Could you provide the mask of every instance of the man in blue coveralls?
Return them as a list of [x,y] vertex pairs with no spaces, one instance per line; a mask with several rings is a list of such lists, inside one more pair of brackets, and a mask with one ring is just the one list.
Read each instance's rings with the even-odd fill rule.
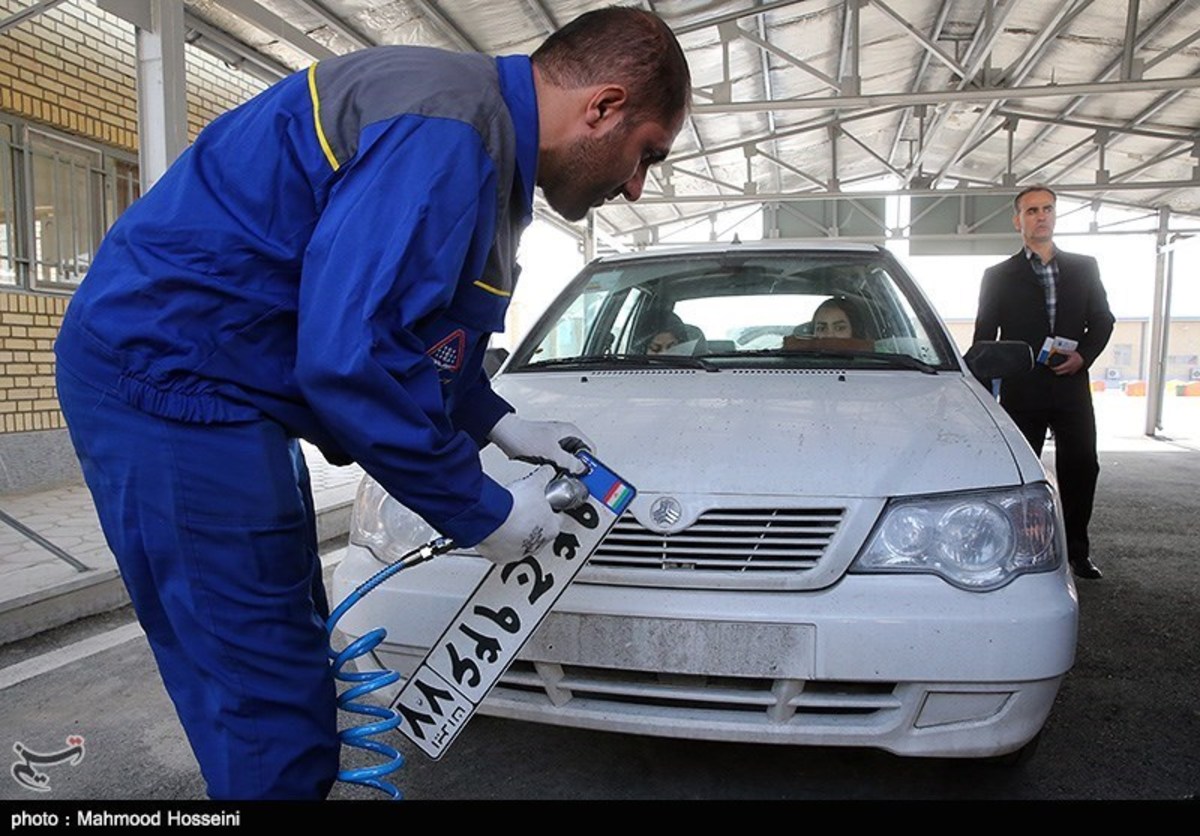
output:
[[679,44],[661,19],[640,10],[612,8],[586,14],[552,35],[532,56],[489,57],[413,47],[379,47],[320,62],[213,121],[156,185],[115,223],[69,307],[56,348],[60,400],[104,529],[213,798],[322,798],[330,790],[338,765],[335,696],[323,626],[328,607],[322,585],[308,475],[297,439],[310,440],[334,463],[357,462],[391,494],[453,540],[497,562],[513,559],[527,543],[556,535],[559,525],[536,478],[501,487],[481,471],[478,449],[493,441],[509,456],[578,467],[558,442],[581,433],[568,423],[523,420],[491,389],[481,366],[489,334],[500,330],[516,278],[515,254],[520,233],[531,218],[535,183],[556,212],[573,221],[614,196],[637,200],[649,166],[665,158],[687,112],[691,78]]

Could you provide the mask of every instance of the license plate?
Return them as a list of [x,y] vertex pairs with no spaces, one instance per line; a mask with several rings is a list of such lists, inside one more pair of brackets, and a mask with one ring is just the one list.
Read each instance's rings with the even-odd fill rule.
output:
[[589,490],[589,499],[576,508],[564,512],[560,534],[536,553],[526,554],[504,565],[492,565],[451,623],[398,693],[391,706],[405,718],[398,730],[427,755],[436,760],[441,757],[620,516],[636,494],[634,488],[593,457],[579,453],[589,469],[580,479]]
[[629,671],[721,677],[762,677],[811,680],[815,677],[816,627],[810,624],[773,624],[736,621],[726,622],[624,615],[616,616],[552,612],[526,646],[526,660]]

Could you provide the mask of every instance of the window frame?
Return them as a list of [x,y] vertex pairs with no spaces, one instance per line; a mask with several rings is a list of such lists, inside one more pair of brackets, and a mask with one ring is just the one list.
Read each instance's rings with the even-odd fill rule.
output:
[[[86,272],[86,265],[79,266],[74,257],[87,252],[89,264],[114,221],[140,194],[137,156],[88,139],[70,135],[47,126],[0,114],[0,124],[6,127],[10,137],[0,137],[0,208],[12,215],[6,224],[11,233],[7,238],[7,250],[0,253],[0,290],[21,290],[60,294],[73,293]],[[41,259],[46,249],[40,245],[37,209],[38,178],[34,159],[47,147],[64,146],[94,158],[83,170],[86,191],[81,200],[58,195],[61,172],[54,168],[52,205],[55,212],[65,211],[71,219],[72,259],[48,262]],[[87,231],[86,248],[73,243],[81,236],[77,226]],[[50,165],[56,166],[64,164],[52,155]],[[71,177],[80,168],[71,162]],[[44,272],[52,269],[56,274],[48,278]]]

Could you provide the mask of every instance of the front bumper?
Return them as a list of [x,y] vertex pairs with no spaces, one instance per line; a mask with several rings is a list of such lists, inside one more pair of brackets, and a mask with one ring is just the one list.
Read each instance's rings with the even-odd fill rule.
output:
[[[615,587],[575,581],[482,705],[482,713],[550,724],[673,737],[786,744],[871,746],[906,755],[984,757],[1016,750],[1040,731],[1074,655],[1078,605],[1066,569],[1024,576],[999,591],[968,593],[931,576],[849,575],[828,589],[800,592]],[[406,571],[377,588],[343,618],[339,628],[353,638],[382,625],[390,635],[375,651],[378,664],[405,674],[413,670],[467,598],[487,567],[479,559],[449,555]],[[333,577],[337,601],[381,568],[368,551],[352,546]]]

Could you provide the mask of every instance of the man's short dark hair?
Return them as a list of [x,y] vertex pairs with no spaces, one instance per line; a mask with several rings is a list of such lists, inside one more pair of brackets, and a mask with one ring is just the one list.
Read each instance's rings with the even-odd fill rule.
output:
[[1034,184],[1024,188],[1018,192],[1013,201],[1014,209],[1014,214],[1020,214],[1020,201],[1026,195],[1035,192],[1048,192],[1054,199],[1057,203],[1057,195],[1051,188],[1043,184]]
[[577,88],[605,82],[617,82],[627,87],[629,94],[629,113],[634,122],[656,119],[666,122],[686,111],[690,102],[690,72],[682,50],[673,32],[658,16],[640,9],[614,6],[585,13],[552,34],[530,57],[552,84],[568,88]]

